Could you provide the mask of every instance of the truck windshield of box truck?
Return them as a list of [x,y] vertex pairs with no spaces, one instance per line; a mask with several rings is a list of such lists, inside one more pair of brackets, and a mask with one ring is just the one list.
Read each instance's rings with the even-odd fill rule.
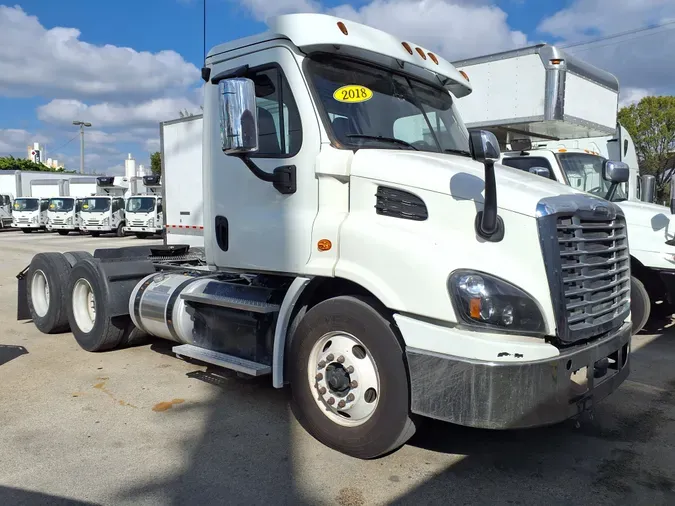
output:
[[138,212],[141,213],[148,213],[154,211],[155,207],[155,201],[156,201],[154,197],[130,197],[127,202],[126,211],[134,213]]
[[399,74],[389,70],[330,55],[323,55],[310,58],[307,63],[307,73],[313,84],[334,139],[344,148],[373,148],[412,149],[422,151],[456,153],[469,155],[469,135],[454,105],[452,97],[449,92],[418,81],[407,75]]
[[13,209],[14,207],[14,211],[35,211],[39,209],[40,203],[39,199],[29,199],[19,198],[15,199]]
[[109,210],[111,203],[111,199],[107,197],[99,197],[97,198],[88,198],[83,200],[82,205],[82,212],[105,212]]
[[75,198],[50,198],[49,201],[49,205],[48,210],[54,212],[68,212],[72,210],[74,206],[75,202]]

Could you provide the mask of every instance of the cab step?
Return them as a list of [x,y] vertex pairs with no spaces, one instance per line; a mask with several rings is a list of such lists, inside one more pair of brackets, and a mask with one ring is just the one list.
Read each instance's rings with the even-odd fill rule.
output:
[[181,298],[187,302],[199,303],[207,305],[223,307],[239,310],[260,313],[277,313],[280,309],[280,305],[266,302],[236,297],[213,294],[189,293],[181,295]]
[[229,369],[256,377],[266,375],[271,373],[271,366],[255,362],[230,355],[187,344],[172,347],[172,352],[178,356],[187,357],[207,363]]

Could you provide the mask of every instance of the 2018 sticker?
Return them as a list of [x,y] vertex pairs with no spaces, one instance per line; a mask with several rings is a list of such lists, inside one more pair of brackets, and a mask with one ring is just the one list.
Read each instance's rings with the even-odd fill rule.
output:
[[373,95],[373,91],[364,86],[358,85],[347,85],[339,88],[334,92],[333,97],[336,101],[347,103],[354,103],[363,102],[371,99]]

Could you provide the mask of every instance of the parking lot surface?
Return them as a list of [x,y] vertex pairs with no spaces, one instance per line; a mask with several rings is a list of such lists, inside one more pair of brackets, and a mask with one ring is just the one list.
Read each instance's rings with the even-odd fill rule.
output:
[[268,378],[247,380],[230,373],[178,360],[171,353],[171,344],[159,341],[129,349],[91,354],[80,349],[71,334],[43,335],[29,322],[16,322],[16,274],[28,264],[33,254],[43,251],[93,250],[100,246],[134,245],[161,241],[79,236],[63,237],[45,233],[27,235],[10,231],[0,235],[0,504],[333,504],[344,506],[379,504],[507,504],[512,505],[607,504],[675,505],[675,334],[666,322],[656,322],[646,334],[634,337],[631,374],[621,388],[595,408],[594,417],[537,430],[495,432],[468,429],[432,421],[422,424],[409,444],[386,458],[362,462],[327,449],[305,433],[295,422],[287,406],[287,390],[274,390]]

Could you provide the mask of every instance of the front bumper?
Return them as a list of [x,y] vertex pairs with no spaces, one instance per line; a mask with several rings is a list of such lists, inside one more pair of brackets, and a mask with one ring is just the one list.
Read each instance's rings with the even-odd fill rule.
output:
[[72,231],[76,230],[76,226],[75,228],[72,224],[49,224],[48,227],[51,230],[67,230]]
[[15,228],[26,229],[39,229],[43,227],[44,226],[38,223],[19,223],[13,222],[11,226],[11,227]]
[[[417,414],[466,426],[495,429],[525,428],[555,424],[579,414],[614,391],[628,377],[631,334],[631,323],[626,323],[601,340],[571,349],[563,349],[558,356],[529,362],[497,362],[477,361],[410,348],[406,352],[410,374],[411,390],[411,410]],[[584,387],[577,384],[583,381],[583,367],[587,367]],[[575,377],[576,382],[571,379],[572,373],[581,370]]]
[[127,226],[123,228],[124,232],[129,233],[158,233],[162,230],[154,227]]
[[82,226],[82,230],[86,232],[95,231],[108,232],[112,232],[112,229],[108,226],[94,226],[89,225],[85,226]]

